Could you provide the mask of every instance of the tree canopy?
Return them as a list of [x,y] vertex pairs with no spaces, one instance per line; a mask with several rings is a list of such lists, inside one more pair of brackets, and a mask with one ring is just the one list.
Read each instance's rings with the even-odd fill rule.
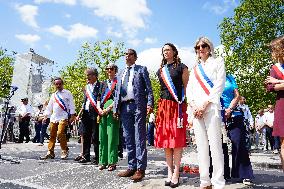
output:
[[269,73],[270,68],[273,63],[271,59],[271,54],[268,45],[271,40],[279,36],[284,34],[284,0],[241,0],[239,6],[234,11],[234,16],[227,18],[225,18],[219,26],[221,33],[221,42],[224,46],[224,55],[227,73],[235,74],[241,95],[246,97],[248,103],[254,113],[259,109],[266,107],[270,103],[274,103],[275,99],[273,94],[266,92],[263,82],[266,77]]
[[[14,57],[10,55],[7,54],[7,50],[0,47],[0,84],[3,86],[5,85],[10,86],[12,81],[13,69]],[[9,93],[10,88],[4,87],[1,87],[0,90],[0,97],[6,97]]]
[[99,75],[99,80],[105,80],[107,77],[105,70],[106,66],[110,63],[115,63],[120,57],[124,55],[124,43],[118,43],[114,44],[110,39],[105,41],[98,41],[93,44],[91,43],[84,43],[79,51],[78,57],[76,61],[70,65],[64,68],[60,72],[60,74],[65,83],[64,87],[70,91],[73,95],[77,112],[81,108],[83,100],[83,89],[86,84],[86,79],[84,71],[89,67],[93,67],[98,69]]

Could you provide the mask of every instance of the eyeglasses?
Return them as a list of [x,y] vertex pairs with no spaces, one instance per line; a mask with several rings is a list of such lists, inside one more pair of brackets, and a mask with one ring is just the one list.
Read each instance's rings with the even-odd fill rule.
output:
[[199,50],[201,46],[204,50],[206,47],[209,47],[208,44],[204,43],[206,44],[203,44],[199,46],[199,45],[195,47],[194,46],[195,50]]
[[134,53],[132,52],[128,53],[128,52],[125,53],[126,57],[128,55],[134,55]]
[[113,68],[107,68],[104,70],[109,71],[107,70],[113,71],[115,69]]

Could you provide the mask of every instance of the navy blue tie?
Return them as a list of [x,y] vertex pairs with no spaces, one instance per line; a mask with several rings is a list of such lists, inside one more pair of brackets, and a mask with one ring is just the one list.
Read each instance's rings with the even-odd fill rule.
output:
[[127,71],[124,78],[121,88],[121,96],[124,97],[127,95],[127,89],[129,80],[130,72],[130,71],[132,67],[127,67]]

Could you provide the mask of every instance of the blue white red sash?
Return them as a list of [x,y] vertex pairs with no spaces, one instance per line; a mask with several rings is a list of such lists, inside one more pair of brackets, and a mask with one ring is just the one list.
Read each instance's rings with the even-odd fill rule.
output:
[[209,79],[204,70],[201,64],[197,64],[199,65],[195,66],[194,71],[195,76],[197,80],[201,87],[208,96],[210,93],[210,89],[214,87],[214,85],[210,79]]
[[101,102],[104,104],[109,98],[111,95],[116,85],[117,81],[117,79],[114,79],[112,82],[111,88],[110,90],[108,86],[106,87],[103,95],[102,98]]
[[99,113],[98,108],[97,110],[97,105],[96,100],[97,100],[93,93],[92,92],[92,91],[89,85],[87,85],[86,88],[86,93],[85,91],[86,95],[86,96],[97,113]]
[[284,77],[284,69],[280,63],[276,63],[276,64],[272,66],[272,68],[276,73],[280,80],[281,78],[283,81]]
[[58,93],[57,91],[55,94],[54,92],[54,97],[55,101],[62,109],[62,110],[67,112],[68,113],[67,107],[66,106],[62,98]]
[[183,128],[183,124],[182,109],[182,102],[184,101],[185,97],[184,92],[184,88],[182,88],[182,97],[181,101],[178,100],[178,96],[177,91],[174,85],[169,72],[168,68],[165,65],[161,70],[161,77],[164,83],[172,96],[178,103],[178,113],[177,128]]

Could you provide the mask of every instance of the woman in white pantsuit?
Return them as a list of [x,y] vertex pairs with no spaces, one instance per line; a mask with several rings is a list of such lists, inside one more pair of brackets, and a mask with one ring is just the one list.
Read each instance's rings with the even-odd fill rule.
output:
[[[193,126],[195,134],[198,153],[200,178],[200,189],[211,189],[213,184],[214,189],[221,189],[225,187],[224,172],[224,157],[222,147],[222,142],[221,138],[222,134],[221,129],[221,109],[220,98],[224,88],[226,76],[223,60],[215,57],[213,44],[205,37],[200,37],[195,44],[195,51],[197,56],[198,62],[191,71],[187,90],[188,94],[189,104],[193,112],[194,119],[193,120]],[[209,146],[211,152],[213,167],[212,179],[210,179],[209,174],[210,159],[209,154]]]

